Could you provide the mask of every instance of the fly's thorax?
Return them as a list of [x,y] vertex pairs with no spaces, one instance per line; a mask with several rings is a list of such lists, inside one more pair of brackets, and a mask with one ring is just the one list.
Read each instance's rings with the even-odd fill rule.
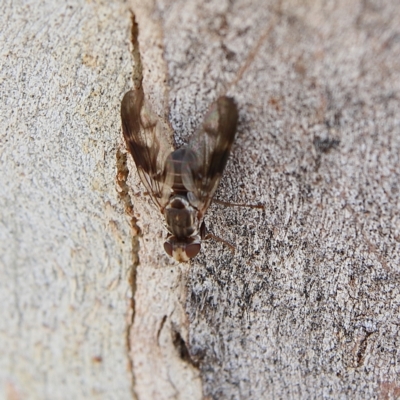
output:
[[172,152],[171,152],[166,160],[165,166],[165,170],[172,179],[171,185],[173,190],[175,194],[183,195],[184,196],[189,189],[186,185],[191,178],[193,173],[192,168],[196,160],[196,154],[190,149],[185,146]]
[[200,223],[198,219],[198,210],[191,205],[186,197],[181,195],[174,195],[170,200],[164,210],[165,221],[168,229],[173,236],[179,239],[185,239],[197,234],[199,229]]

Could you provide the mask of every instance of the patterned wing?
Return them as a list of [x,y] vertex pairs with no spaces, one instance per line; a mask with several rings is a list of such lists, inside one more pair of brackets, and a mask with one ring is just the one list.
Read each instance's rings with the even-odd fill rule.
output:
[[235,136],[238,118],[238,112],[237,107],[233,99],[228,97],[223,96],[213,103],[205,117],[203,124],[190,140],[187,147],[182,168],[182,180],[184,185],[188,191],[188,198],[191,203],[198,208],[203,215],[209,206],[219,183],[226,165]]
[[123,132],[127,147],[135,162],[140,178],[156,204],[162,208],[166,206],[171,193],[171,189],[173,182],[173,175],[168,172],[165,167],[165,162],[169,154],[174,150],[168,141],[168,136],[171,136],[168,125],[164,122],[153,112],[145,99],[142,87],[138,89],[132,90],[126,93],[121,104],[121,115]]

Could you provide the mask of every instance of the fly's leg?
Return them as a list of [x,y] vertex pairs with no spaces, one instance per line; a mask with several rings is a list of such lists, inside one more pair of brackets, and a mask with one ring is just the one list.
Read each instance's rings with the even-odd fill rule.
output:
[[252,208],[263,209],[265,208],[264,205],[260,204],[253,204],[237,203],[233,203],[224,201],[217,199],[213,199],[212,202],[218,204],[230,207],[245,207]]
[[214,240],[222,243],[228,247],[233,252],[231,253],[235,253],[236,248],[232,244],[221,238],[211,233],[207,233],[206,228],[204,221],[202,222],[200,229],[200,233],[201,239],[206,241],[207,240],[214,239]]

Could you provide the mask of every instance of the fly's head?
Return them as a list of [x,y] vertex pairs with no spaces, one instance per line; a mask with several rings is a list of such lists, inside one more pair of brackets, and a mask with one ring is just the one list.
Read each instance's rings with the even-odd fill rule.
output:
[[164,244],[164,248],[166,252],[169,256],[174,258],[177,262],[186,262],[195,257],[199,253],[201,246],[201,240],[199,235],[187,238],[178,238],[170,234]]

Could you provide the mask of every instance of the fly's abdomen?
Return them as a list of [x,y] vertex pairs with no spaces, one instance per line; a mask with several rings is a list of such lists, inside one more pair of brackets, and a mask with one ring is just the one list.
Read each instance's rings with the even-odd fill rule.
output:
[[169,230],[172,234],[178,238],[187,238],[191,236],[196,233],[198,229],[197,216],[197,210],[192,207],[184,196],[177,195],[173,197],[165,209],[164,213],[167,226]]

